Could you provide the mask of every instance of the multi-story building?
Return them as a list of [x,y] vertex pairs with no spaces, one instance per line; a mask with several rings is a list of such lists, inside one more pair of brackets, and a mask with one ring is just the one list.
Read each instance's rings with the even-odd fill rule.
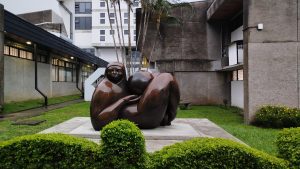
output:
[[[128,51],[129,41],[128,42],[129,30],[131,35],[131,47],[134,49],[136,45],[136,23],[136,15],[135,10],[138,5],[138,1],[132,5],[132,9],[128,11],[128,6],[125,1],[120,1],[120,12],[118,5],[115,6],[117,10],[115,10],[113,5],[108,1],[109,14],[107,8],[107,4],[105,0],[65,0],[61,1],[68,10],[72,13],[73,26],[73,43],[77,46],[109,62],[117,61],[116,55],[118,55],[121,62],[121,51],[120,46],[125,46]],[[120,42],[117,30],[119,31],[121,42]],[[113,36],[115,40],[117,50],[116,51]],[[112,29],[110,28],[110,21],[112,25]],[[121,23],[123,28],[123,32],[121,29]],[[121,12],[121,19],[119,14],[120,14]],[[130,20],[128,19],[130,14]],[[130,22],[130,28],[128,26]]]
[[195,11],[193,17],[183,17],[191,15],[187,9],[174,10],[172,14],[180,18],[184,18],[183,24],[178,26],[163,24],[162,29],[163,40],[157,41],[155,47],[153,47],[155,40],[153,36],[147,36],[145,47],[145,54],[154,49],[152,57],[149,59],[156,67],[160,72],[170,72],[174,74],[178,81],[181,94],[181,99],[185,102],[190,102],[194,104],[227,104],[244,108],[244,112],[245,122],[249,123],[253,120],[256,112],[261,105],[272,104],[277,104],[300,108],[299,71],[299,29],[299,0],[206,0],[192,3]]

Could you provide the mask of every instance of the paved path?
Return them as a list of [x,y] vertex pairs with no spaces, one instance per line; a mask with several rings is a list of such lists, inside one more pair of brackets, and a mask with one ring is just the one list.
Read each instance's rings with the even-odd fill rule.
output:
[[65,107],[70,105],[72,104],[79,103],[85,101],[82,99],[75,99],[77,100],[68,101],[61,103],[50,105],[46,108],[44,107],[40,107],[27,110],[21,111],[14,113],[12,113],[1,115],[0,121],[7,120],[12,120],[14,121],[19,119],[32,117],[41,115],[42,114],[51,110],[52,110]]

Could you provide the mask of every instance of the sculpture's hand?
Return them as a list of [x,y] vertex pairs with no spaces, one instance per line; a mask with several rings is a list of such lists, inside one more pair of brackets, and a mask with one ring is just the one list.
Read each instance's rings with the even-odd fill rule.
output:
[[125,103],[132,103],[138,101],[140,98],[140,96],[136,95],[129,95],[122,98],[123,99]]

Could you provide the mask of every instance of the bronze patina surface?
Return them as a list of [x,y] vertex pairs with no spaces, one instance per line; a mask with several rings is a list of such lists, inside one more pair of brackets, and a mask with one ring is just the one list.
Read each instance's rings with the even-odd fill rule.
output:
[[105,70],[105,76],[95,89],[91,102],[90,112],[92,125],[95,130],[99,130],[107,124],[116,119],[127,119],[137,124],[141,128],[148,129],[171,124],[171,122],[175,117],[178,104],[179,104],[180,96],[178,85],[174,77],[168,73],[152,73],[141,71],[135,73],[126,80],[125,67],[120,63],[110,63]]

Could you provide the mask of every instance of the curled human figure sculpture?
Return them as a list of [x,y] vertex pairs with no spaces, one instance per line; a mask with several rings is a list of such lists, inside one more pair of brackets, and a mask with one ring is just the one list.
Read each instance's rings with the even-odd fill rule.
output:
[[170,125],[172,120],[175,118],[180,96],[178,85],[174,77],[168,73],[152,73],[141,71],[135,73],[126,80],[125,67],[120,63],[110,63],[105,70],[105,76],[95,89],[91,102],[90,112],[93,128],[98,131],[107,124],[116,119],[127,119],[138,125],[138,127],[146,129],[154,128],[160,126]]

